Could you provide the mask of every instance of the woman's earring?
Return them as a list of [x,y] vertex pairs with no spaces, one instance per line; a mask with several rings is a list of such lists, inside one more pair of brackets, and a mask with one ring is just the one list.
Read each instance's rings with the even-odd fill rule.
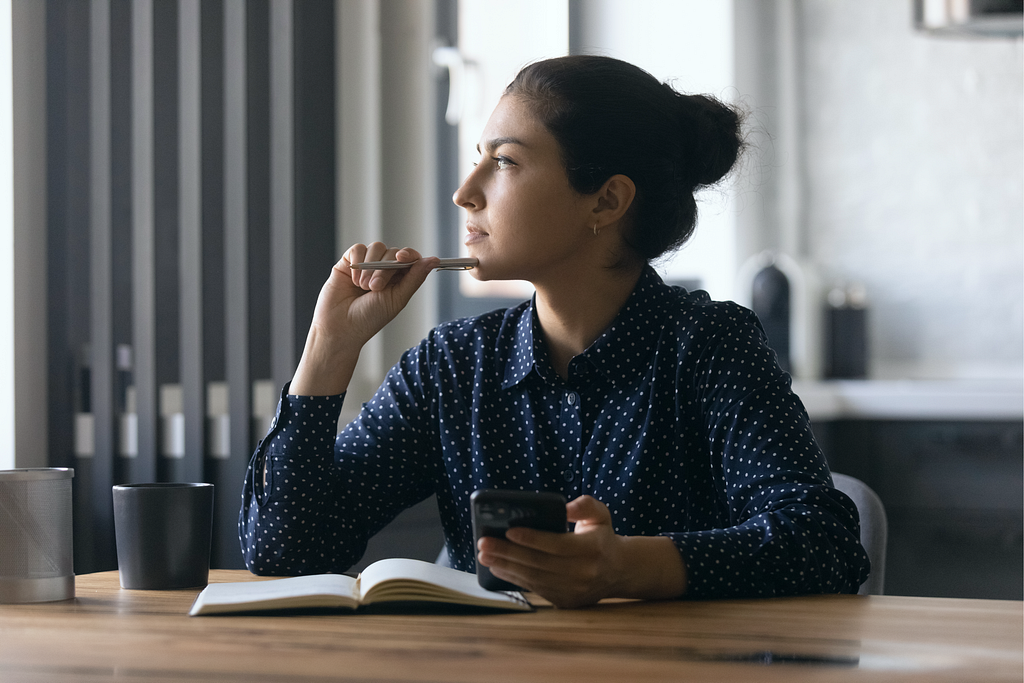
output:
[[593,228],[593,232],[595,236],[599,236],[600,232],[600,230],[596,221],[595,224]]

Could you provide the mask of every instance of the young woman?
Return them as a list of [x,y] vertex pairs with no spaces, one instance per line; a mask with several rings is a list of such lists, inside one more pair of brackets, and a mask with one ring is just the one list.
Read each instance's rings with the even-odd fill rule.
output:
[[[696,221],[695,190],[718,182],[734,166],[741,144],[738,114],[710,97],[682,95],[635,66],[610,58],[583,56],[540,61],[521,70],[495,109],[479,143],[480,160],[452,199],[466,210],[468,253],[479,260],[475,278],[528,280],[537,288],[535,298],[516,307],[440,325],[399,360],[357,419],[335,437],[339,411],[361,347],[402,310],[438,260],[378,243],[350,247],[323,287],[299,367],[282,397],[275,425],[254,454],[245,483],[239,529],[245,562],[257,574],[290,574],[343,571],[361,557],[368,539],[402,510],[436,493],[452,565],[472,572],[475,556],[494,573],[563,606],[585,605],[606,597],[664,598],[765,596],[819,592],[856,592],[869,571],[854,504],[832,486],[828,467],[812,436],[805,413],[751,311],[664,284],[648,263],[689,239]],[[468,496],[482,487],[557,491],[566,496],[574,534],[552,534],[520,528],[473,546]],[[407,271],[356,271],[351,264],[388,259],[413,263]]]

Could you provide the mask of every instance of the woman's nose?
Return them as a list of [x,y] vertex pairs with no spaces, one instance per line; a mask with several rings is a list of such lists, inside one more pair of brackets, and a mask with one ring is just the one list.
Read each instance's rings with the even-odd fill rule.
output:
[[465,209],[477,209],[482,208],[483,204],[482,195],[479,190],[475,181],[476,169],[476,167],[466,178],[462,184],[455,192],[452,198],[453,202],[458,206]]

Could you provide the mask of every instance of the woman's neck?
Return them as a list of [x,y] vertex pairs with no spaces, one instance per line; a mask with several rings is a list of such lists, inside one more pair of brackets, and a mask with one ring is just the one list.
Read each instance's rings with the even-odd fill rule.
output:
[[630,296],[642,272],[642,268],[618,269],[600,268],[561,279],[560,282],[549,285],[535,283],[537,290],[537,314],[554,369],[563,379],[567,378],[570,361],[589,347],[611,324]]

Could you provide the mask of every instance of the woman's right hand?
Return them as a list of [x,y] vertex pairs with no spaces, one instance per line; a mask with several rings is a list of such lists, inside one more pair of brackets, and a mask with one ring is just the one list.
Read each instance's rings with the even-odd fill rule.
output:
[[[378,241],[369,245],[354,244],[335,265],[329,278],[320,291],[302,356],[289,390],[294,395],[335,395],[346,391],[362,346],[396,316],[403,309],[437,263],[436,257],[422,258],[416,250],[390,248]],[[350,264],[380,260],[395,260],[414,263],[407,270],[354,270]]]

